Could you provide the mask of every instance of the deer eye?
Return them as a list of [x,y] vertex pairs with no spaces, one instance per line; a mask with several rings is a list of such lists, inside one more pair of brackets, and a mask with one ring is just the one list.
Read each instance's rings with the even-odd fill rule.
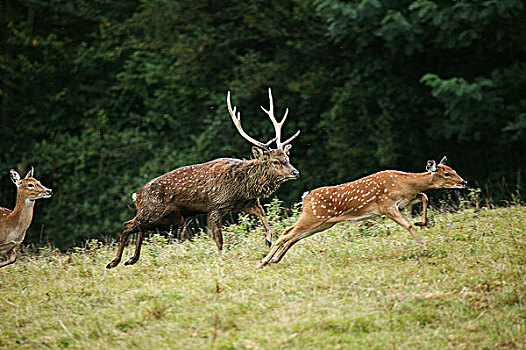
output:
[[451,174],[448,172],[446,172],[444,173],[445,177],[450,177]]
[[32,183],[28,183],[27,187],[28,185],[28,188],[33,188],[36,186]]
[[278,160],[274,160],[272,163],[275,165],[279,165],[282,163]]

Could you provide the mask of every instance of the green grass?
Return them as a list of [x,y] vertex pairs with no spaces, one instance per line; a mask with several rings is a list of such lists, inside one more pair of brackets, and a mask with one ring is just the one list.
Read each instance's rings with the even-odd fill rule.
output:
[[[144,245],[141,260],[136,265],[108,270],[104,267],[113,257],[116,246],[93,244],[67,255],[46,247],[37,255],[25,255],[15,264],[0,270],[0,348],[15,349],[69,348],[76,349],[390,349],[507,349],[526,348],[526,207],[518,206],[477,212],[467,209],[454,213],[432,214],[430,227],[417,231],[430,250],[423,253],[404,229],[385,219],[376,220],[373,225],[343,223],[294,245],[280,264],[257,270],[256,265],[266,253],[260,227],[247,231],[251,223],[246,217],[239,224],[225,229],[226,249],[220,256],[210,238],[202,237],[192,242],[166,243],[164,237],[154,236]],[[294,222],[294,216],[280,222],[271,211],[273,229],[277,232]],[[125,259],[133,253],[130,245],[125,252]]]

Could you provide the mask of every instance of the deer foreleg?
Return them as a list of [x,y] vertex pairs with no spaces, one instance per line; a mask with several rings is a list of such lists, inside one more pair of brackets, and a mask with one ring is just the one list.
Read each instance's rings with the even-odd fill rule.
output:
[[423,216],[422,221],[414,223],[416,224],[414,225],[421,226],[426,226],[428,222],[427,219],[428,199],[427,195],[423,193],[422,193],[417,194],[417,195],[412,203],[416,203],[421,201],[423,205]]
[[256,215],[262,222],[266,233],[265,238],[265,242],[266,246],[270,247],[272,244],[272,231],[270,227],[263,208],[260,203],[258,199],[254,205],[249,207],[243,208],[242,211],[248,214]]
[[5,261],[1,263],[0,264],[0,268],[15,263],[17,259],[17,255],[16,248],[15,246],[9,253],[8,258],[9,259]]
[[209,234],[211,235],[215,242],[219,251],[222,251],[223,244],[223,240],[221,224],[222,218],[223,216],[221,212],[217,211],[212,211],[208,213],[207,225]]
[[382,214],[386,215],[387,217],[391,219],[405,228],[410,232],[413,237],[424,251],[428,251],[426,246],[415,233],[411,223],[404,217],[396,207],[393,207],[386,210],[382,211]]
[[118,248],[116,254],[114,258],[106,267],[107,269],[115,267],[120,263],[122,256],[124,247],[127,240],[130,234],[133,232],[134,220],[126,221],[123,225],[123,230],[121,234]]
[[125,265],[130,265],[134,264],[138,261],[140,257],[140,253],[143,239],[143,232],[141,231],[139,231],[137,235],[136,246],[134,254],[129,260],[125,262]]

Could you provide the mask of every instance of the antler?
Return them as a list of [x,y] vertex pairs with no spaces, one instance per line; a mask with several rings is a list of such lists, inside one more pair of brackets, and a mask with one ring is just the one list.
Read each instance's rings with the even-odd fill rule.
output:
[[241,125],[241,117],[240,112],[236,112],[237,107],[232,108],[230,100],[230,91],[228,91],[227,96],[227,105],[229,113],[237,129],[241,136],[251,143],[263,149],[268,150],[271,143],[276,140],[276,138],[272,139],[266,143],[263,143],[254,139],[247,134],[243,129]]
[[278,149],[282,149],[286,145],[296,138],[299,135],[300,131],[299,129],[292,137],[281,143],[281,129],[288,115],[288,109],[287,107],[283,118],[279,124],[274,116],[273,100],[270,86],[268,90],[269,96],[270,106],[268,110],[261,106],[261,109],[268,115],[272,122],[276,133],[276,144]]

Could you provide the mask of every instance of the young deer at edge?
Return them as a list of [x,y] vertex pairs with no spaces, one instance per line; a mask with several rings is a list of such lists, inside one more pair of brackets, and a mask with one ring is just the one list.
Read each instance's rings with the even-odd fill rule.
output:
[[[390,170],[379,172],[351,182],[339,185],[318,188],[306,194],[303,200],[302,212],[298,221],[291,227],[285,230],[266,257],[261,262],[259,267],[263,267],[269,263],[278,263],[283,257],[291,246],[303,239],[334,226],[338,222],[351,220],[356,221],[379,215],[385,215],[408,230],[423,250],[427,250],[426,246],[415,233],[411,223],[398,211],[410,204],[423,202],[423,220],[414,224],[421,226],[427,225],[427,211],[428,197],[422,192],[430,189],[445,188],[463,188],[468,184],[453,169],[445,164],[447,160],[444,156],[438,166],[433,159],[427,162],[427,172],[421,173],[408,173]],[[282,248],[276,257],[273,256]]]
[[49,198],[52,194],[52,190],[45,187],[37,180],[33,176],[34,171],[32,167],[24,179],[20,179],[20,175],[13,169],[10,172],[12,181],[17,187],[17,201],[14,210],[0,207],[0,255],[8,254],[8,260],[0,263],[0,268],[14,263],[17,258],[17,249],[21,244],[25,237],[26,232],[32,221],[35,200],[42,198]]

